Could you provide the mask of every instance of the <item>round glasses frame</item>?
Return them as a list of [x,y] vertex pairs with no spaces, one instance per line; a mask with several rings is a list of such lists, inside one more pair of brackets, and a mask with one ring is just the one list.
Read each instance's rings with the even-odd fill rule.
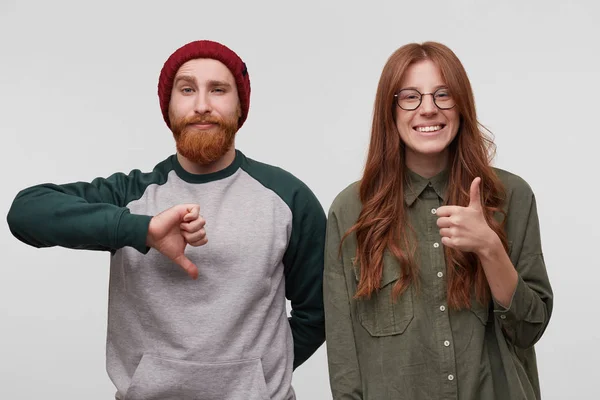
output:
[[[422,103],[423,97],[426,95],[431,95],[434,103],[439,110],[448,110],[453,108],[457,105],[453,100],[452,106],[448,107],[442,107],[437,103],[436,98],[436,94],[441,91],[448,91],[448,88],[438,88],[435,92],[431,93],[421,93],[415,89],[401,89],[398,93],[394,94],[396,101],[397,106],[404,110],[409,111],[413,111],[419,108]],[[417,105],[413,108],[405,108],[400,105],[400,94],[404,92],[409,92],[407,91],[415,92],[419,94],[419,101]]]

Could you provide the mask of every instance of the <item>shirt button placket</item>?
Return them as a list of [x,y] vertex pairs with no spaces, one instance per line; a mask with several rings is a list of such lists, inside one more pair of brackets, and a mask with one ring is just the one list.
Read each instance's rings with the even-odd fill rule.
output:
[[439,290],[437,298],[438,304],[438,308],[440,313],[436,319],[440,322],[438,336],[441,340],[441,348],[443,361],[440,366],[443,371],[446,371],[444,377],[448,390],[447,394],[454,393],[456,389],[455,376],[453,373],[453,368],[455,364],[454,352],[450,340],[452,333],[449,322],[449,316],[446,309],[447,307],[444,303],[447,301],[444,282],[444,274],[445,266],[441,243],[439,234],[435,234],[440,231],[437,225],[437,208],[435,204],[432,204],[428,207],[429,211],[429,217],[428,219],[431,223],[430,232],[435,235],[432,245],[431,253],[434,260],[433,266],[435,275],[438,279],[435,280],[435,284]]

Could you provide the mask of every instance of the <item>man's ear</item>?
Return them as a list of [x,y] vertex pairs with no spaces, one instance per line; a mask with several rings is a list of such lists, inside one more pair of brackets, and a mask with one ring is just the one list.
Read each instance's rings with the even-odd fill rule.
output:
[[241,103],[238,100],[238,104],[236,112],[238,117],[238,128],[240,123],[241,123],[242,117]]
[[171,106],[171,101],[169,101],[168,110],[167,109],[168,119],[168,123],[169,127],[171,127],[171,123],[173,120],[173,116]]

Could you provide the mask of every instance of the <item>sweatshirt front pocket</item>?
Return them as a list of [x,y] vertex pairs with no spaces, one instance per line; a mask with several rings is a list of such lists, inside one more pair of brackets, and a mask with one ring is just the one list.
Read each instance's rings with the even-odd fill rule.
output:
[[124,400],[261,400],[266,400],[270,398],[268,394],[261,359],[255,359],[214,363],[200,363],[162,358],[156,356],[145,354],[135,372],[130,386]]

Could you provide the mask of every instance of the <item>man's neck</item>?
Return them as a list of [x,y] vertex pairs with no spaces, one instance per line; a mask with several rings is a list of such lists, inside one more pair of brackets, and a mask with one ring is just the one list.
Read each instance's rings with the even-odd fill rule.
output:
[[233,163],[236,154],[235,150],[235,146],[232,146],[225,154],[224,156],[212,163],[208,164],[200,164],[189,160],[177,152],[177,158],[180,164],[185,171],[192,174],[207,174],[217,172],[226,168]]

